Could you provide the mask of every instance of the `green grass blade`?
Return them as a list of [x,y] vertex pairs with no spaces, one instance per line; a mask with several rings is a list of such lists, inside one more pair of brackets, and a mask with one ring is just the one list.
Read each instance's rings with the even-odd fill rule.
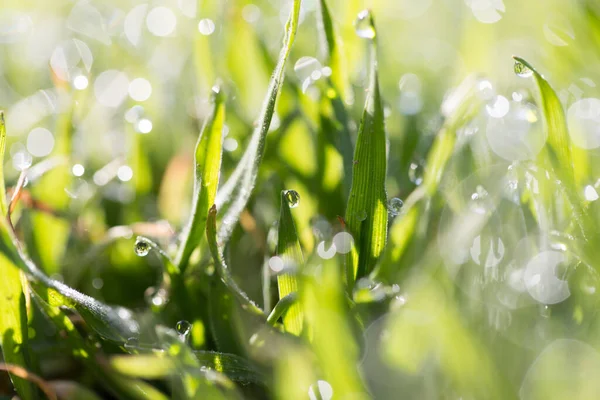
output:
[[[574,165],[571,150],[570,138],[562,105],[556,93],[545,78],[529,63],[521,57],[513,56],[515,62],[515,73],[519,69],[524,69],[524,75],[528,75],[530,70],[537,86],[539,98],[538,103],[542,110],[544,126],[547,138],[545,152],[540,153],[539,160],[546,168],[553,170],[557,177],[562,183],[562,189],[572,208],[574,213],[573,217],[585,236],[591,235],[595,231],[590,218],[585,216],[585,211],[582,206],[582,201],[579,195],[575,181]],[[553,188],[547,188],[545,198],[549,201],[553,201]]]
[[[28,334],[27,313],[21,272],[4,253],[0,252],[0,298],[0,341],[3,357],[5,362],[23,367],[27,370],[31,370],[30,349],[28,345]],[[4,223],[7,213],[3,165],[6,142],[6,132],[3,112],[0,112],[0,218]],[[24,399],[34,398],[37,390],[34,384],[26,380],[11,375],[11,379],[19,396]]]
[[264,312],[248,296],[237,284],[233,278],[225,261],[221,248],[217,242],[217,234],[216,221],[217,209],[214,204],[209,211],[206,228],[207,239],[210,250],[216,265],[216,269],[219,276],[228,289],[236,296],[243,308],[257,315],[264,316]]
[[4,116],[4,112],[0,110],[0,160],[3,160],[0,163],[0,214],[3,216],[7,215],[7,207],[6,190],[4,174],[4,155],[6,147],[6,129]]
[[111,307],[60,282],[50,278],[33,263],[24,253],[18,243],[5,218],[0,218],[0,251],[6,258],[10,262],[27,274],[29,279],[34,283],[33,288],[42,291],[48,291],[48,298],[53,306],[64,306],[76,309],[92,329],[96,331],[102,337],[118,342],[125,342],[129,337],[137,335],[138,324],[132,317],[132,312],[123,308]]
[[565,117],[562,106],[555,92],[545,78],[530,64],[521,57],[513,56],[516,63],[515,69],[520,65],[530,70],[538,88],[539,102],[544,118],[544,128],[547,134],[547,148],[549,152],[551,165],[556,170],[565,176],[569,176],[572,181],[573,173],[573,163],[571,153],[570,140]]
[[335,31],[330,12],[325,0],[319,0],[317,4],[317,9],[318,13],[317,20],[321,37],[320,43],[322,51],[324,54],[324,63],[330,67],[332,71],[331,76],[328,80],[331,86],[330,90],[327,91],[327,100],[331,105],[335,118],[339,125],[336,130],[336,144],[338,151],[342,156],[344,168],[344,196],[348,196],[352,181],[353,151],[353,147],[350,134],[349,123],[349,117],[346,108],[342,99],[349,93],[348,84],[347,73],[344,67],[341,45],[341,41]]
[[192,207],[192,213],[187,226],[184,231],[182,241],[175,262],[183,272],[191,255],[203,237],[209,208],[214,204],[218,185],[222,156],[223,126],[225,118],[225,108],[224,97],[221,93],[219,87],[214,87],[212,96],[213,106],[211,114],[205,122],[200,133],[196,147],[195,156],[194,189]]
[[[278,233],[277,254],[283,261],[284,268],[284,272],[277,276],[279,298],[282,299],[291,294],[298,291],[298,286],[296,274],[304,266],[304,261],[293,218],[291,212],[288,196],[298,196],[295,191],[285,190],[281,192],[281,203]],[[303,324],[303,318],[299,304],[295,304],[290,306],[283,318],[284,326],[287,331],[296,335],[300,335]],[[292,272],[285,272],[285,268],[294,268]],[[295,203],[298,199],[292,199]]]
[[301,0],[294,0],[293,7],[286,25],[284,39],[278,62],[272,75],[268,89],[258,121],[258,125],[253,133],[247,148],[238,165],[228,180],[219,191],[216,200],[217,207],[225,211],[222,225],[218,234],[219,240],[224,241],[231,235],[241,213],[246,206],[256,182],[258,172],[264,153],[267,135],[275,109],[276,100],[284,79],[284,69],[293,44],[298,26]]
[[[386,136],[384,128],[384,118],[378,82],[377,55],[375,37],[370,42],[371,52],[370,66],[371,70],[366,101],[360,126],[355,150],[351,191],[346,212],[346,222],[349,232],[353,235],[356,245],[348,254],[347,261],[347,279],[348,287],[352,288],[354,280],[369,273],[374,267],[385,246],[387,235],[387,197],[385,188],[386,168]],[[368,17],[373,30],[375,30],[373,18],[369,13]]]
[[[21,277],[21,272],[4,254],[0,254],[0,273],[2,277],[0,281],[0,341],[4,362],[20,366],[27,370],[31,371],[32,367],[30,348],[28,344],[28,334],[27,313]],[[36,398],[37,389],[34,384],[27,380],[10,375],[11,379],[19,397],[26,400]]]
[[[34,245],[30,247],[32,259],[48,274],[59,273],[62,265],[62,260],[70,234],[71,226],[70,222],[60,217],[46,213],[34,211],[31,214],[31,225],[38,228],[32,230],[32,241]],[[67,211],[71,200],[65,190],[71,188],[73,179],[68,162],[58,166],[42,176],[32,189],[32,194],[43,201],[57,211],[62,212]],[[56,142],[52,152],[53,156],[71,160],[73,128],[73,118],[75,102],[72,98],[66,98],[70,105],[65,112],[59,115],[56,125]]]
[[[113,356],[110,360],[111,366],[118,372],[127,376],[143,379],[161,379],[177,373],[175,364],[172,359],[166,357],[162,354],[138,354],[134,355],[119,355]],[[196,357],[201,368],[211,369],[224,374],[232,380],[243,384],[263,382],[263,378],[251,364],[245,359],[236,355],[211,351],[193,351],[194,356]]]
[[275,305],[275,306],[269,315],[266,322],[272,325],[275,325],[279,318],[287,312],[298,300],[297,292],[292,292],[279,300]]

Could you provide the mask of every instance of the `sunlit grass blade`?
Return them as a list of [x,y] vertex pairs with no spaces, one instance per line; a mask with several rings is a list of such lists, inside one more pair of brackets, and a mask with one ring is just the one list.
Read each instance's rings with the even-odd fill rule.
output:
[[209,209],[214,203],[217,191],[222,156],[223,126],[225,118],[225,111],[224,96],[221,92],[219,86],[214,86],[212,97],[212,111],[202,127],[196,146],[195,157],[194,187],[191,216],[185,229],[175,262],[183,272],[187,265],[189,258],[204,236],[206,221]]
[[[127,376],[144,379],[160,379],[177,374],[176,366],[172,359],[164,355],[164,353],[154,354],[118,355],[111,358],[110,362],[112,367],[118,372]],[[243,384],[263,382],[263,378],[257,371],[246,359],[232,354],[209,351],[193,351],[194,356],[197,358],[200,368],[204,368],[224,374],[232,380]]]
[[297,32],[301,0],[294,0],[290,16],[285,28],[285,36],[277,65],[274,70],[258,121],[258,124],[253,133],[247,148],[234,172],[218,192],[216,203],[218,208],[224,210],[223,223],[218,234],[219,240],[224,241],[231,235],[241,213],[246,206],[256,182],[258,172],[264,153],[267,135],[275,109],[276,100],[284,79],[284,69],[292,47]]
[[[292,190],[285,190],[281,192],[281,203],[278,230],[277,254],[283,264],[283,272],[277,277],[279,298],[282,299],[291,294],[298,291],[298,284],[296,275],[303,267],[304,261],[294,222],[290,208],[291,204],[297,205],[298,201],[298,193]],[[303,318],[299,304],[290,306],[283,318],[284,326],[288,332],[298,335],[302,332]],[[292,271],[285,271],[288,269]]]
[[370,40],[370,75],[366,101],[358,134],[354,156],[353,166],[352,185],[346,213],[346,222],[349,232],[353,235],[356,245],[348,254],[346,267],[348,288],[352,289],[354,280],[369,273],[374,267],[385,246],[387,235],[387,196],[385,188],[386,170],[386,139],[382,101],[379,89],[375,29],[373,17],[369,12],[365,11],[361,18],[367,18],[374,35]]
[[564,177],[569,177],[572,181],[573,173],[573,161],[571,155],[571,151],[570,140],[563,108],[558,97],[546,79],[530,64],[521,57],[514,56],[515,64],[515,70],[518,74],[518,69],[523,68],[525,72],[521,72],[522,75],[528,75],[529,71],[533,76],[539,91],[539,104],[543,114],[544,128],[547,134],[547,148],[549,153],[551,165],[558,173]]
[[88,324],[92,328],[101,336],[116,342],[124,342],[130,337],[137,334],[138,324],[132,317],[132,312],[123,308],[111,307],[92,298],[56,280],[50,278],[33,263],[23,252],[6,219],[0,219],[0,251],[6,259],[27,274],[29,279],[33,282],[33,290],[48,290],[48,299],[54,306],[63,306],[76,309]]
[[174,376],[180,384],[181,393],[176,393],[185,398],[199,398],[199,397],[218,400],[230,398],[232,399],[239,398],[235,385],[224,375],[220,372],[205,367],[207,366],[202,367],[198,359],[186,343],[179,338],[175,332],[162,326],[157,326],[156,331],[159,340],[162,342],[169,359],[175,368],[176,372]]
[[[28,332],[27,315],[25,294],[23,290],[22,272],[8,259],[0,253],[0,273],[2,277],[0,281],[0,341],[4,362],[22,367],[26,370],[30,370],[33,365],[28,342]],[[30,381],[11,375],[11,379],[19,396],[24,399],[30,399],[35,398],[36,388]]]
[[298,296],[297,292],[292,292],[279,300],[275,305],[273,309],[269,315],[266,322],[272,325],[275,325],[279,318],[285,314],[294,304],[298,302]]
[[312,265],[306,267],[310,270],[301,276],[303,280],[300,286],[300,299],[305,318],[306,328],[311,341],[311,345],[319,364],[320,379],[327,381],[332,387],[334,393],[341,398],[352,395],[362,398],[359,394],[364,394],[363,382],[356,367],[358,362],[359,352],[358,346],[353,337],[347,310],[347,296],[344,289],[342,270],[336,258],[326,260],[319,267]]
[[[589,218],[584,215],[585,211],[582,206],[582,200],[575,183],[574,162],[571,151],[571,142],[562,105],[556,93],[545,78],[529,63],[521,57],[513,56],[515,63],[515,72],[522,76],[533,76],[538,89],[538,100],[543,116],[544,129],[547,137],[545,152],[540,153],[539,160],[544,167],[552,170],[560,182],[559,188],[563,188],[563,193],[572,207],[574,219],[581,229],[584,236],[592,235],[595,230]],[[552,201],[553,188],[546,188],[546,201]]]

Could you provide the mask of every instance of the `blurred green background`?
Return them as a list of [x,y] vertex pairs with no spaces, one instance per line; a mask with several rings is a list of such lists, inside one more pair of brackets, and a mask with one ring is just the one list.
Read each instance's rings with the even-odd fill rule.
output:
[[[514,74],[512,55],[525,57],[550,83],[561,101],[569,126],[577,189],[596,227],[600,160],[600,3],[593,0],[330,0],[328,4],[343,46],[345,98],[353,140],[361,118],[368,76],[367,49],[364,39],[355,34],[354,18],[367,7],[378,22],[379,73],[388,139],[387,195],[404,200],[422,183],[427,155],[446,117],[443,104],[462,80],[475,73],[481,106],[458,132],[456,148],[440,184],[402,257],[389,262],[386,285],[365,282],[367,302],[356,301],[349,313],[337,276],[325,273],[305,289],[322,295],[315,304],[306,304],[313,324],[322,324],[309,345],[273,338],[271,355],[250,354],[268,369],[268,385],[243,392],[248,398],[330,398],[359,399],[364,388],[373,398],[444,399],[520,398],[525,399],[600,398],[600,346],[598,261],[588,245],[596,236],[581,238],[573,231],[573,211],[566,207],[557,182],[534,160],[547,140],[534,82]],[[20,205],[15,211],[16,229],[34,261],[49,275],[106,303],[129,307],[152,323],[173,326],[180,318],[175,310],[164,311],[159,288],[162,272],[159,257],[137,257],[132,247],[137,234],[150,237],[171,253],[190,212],[193,183],[193,150],[201,125],[210,112],[210,89],[219,81],[228,99],[221,182],[225,181],[240,160],[256,122],[278,54],[292,1],[199,0],[143,1],[3,0],[0,6],[0,109],[5,110],[8,137],[5,167],[8,186],[14,186],[22,169],[31,167]],[[280,190],[294,188],[302,201],[293,214],[308,268],[325,270],[330,258],[322,255],[340,229],[346,206],[341,157],[326,135],[331,129],[318,117],[329,69],[319,44],[316,0],[303,0],[298,33],[286,70],[286,82],[272,123],[257,187],[227,247],[226,257],[239,285],[262,307],[269,311],[277,300],[275,280],[267,265],[274,249]],[[42,320],[31,344],[39,354],[41,374],[48,379],[70,379],[98,388],[98,383],[61,349],[55,332]],[[190,345],[195,349],[219,350],[219,331],[211,330],[204,304],[210,295],[211,262],[207,250],[196,255],[186,280],[197,296],[192,306],[199,309]],[[479,199],[490,213],[484,222],[476,220],[471,204]],[[35,175],[50,163],[60,165],[42,176]],[[115,346],[104,349],[109,355],[123,351]],[[390,225],[407,214],[391,215]],[[494,198],[490,212],[486,199]]]

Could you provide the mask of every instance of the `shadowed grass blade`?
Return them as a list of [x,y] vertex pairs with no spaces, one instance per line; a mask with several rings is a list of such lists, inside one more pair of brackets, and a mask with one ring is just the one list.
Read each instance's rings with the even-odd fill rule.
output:
[[[304,261],[302,253],[290,207],[290,202],[297,203],[298,199],[298,194],[292,190],[285,190],[281,192],[281,203],[278,233],[277,254],[281,260],[284,268],[281,274],[277,276],[279,298],[282,299],[291,294],[298,291],[298,285],[296,275],[304,265]],[[295,304],[290,306],[283,318],[285,330],[296,335],[300,335],[303,323],[303,318],[299,304]],[[292,271],[285,271],[292,268]]]
[[[348,288],[352,289],[354,280],[369,273],[374,267],[385,246],[387,234],[387,197],[385,188],[386,168],[386,137],[384,127],[384,118],[378,82],[377,56],[375,36],[370,41],[371,52],[370,67],[371,69],[367,96],[355,149],[351,191],[346,212],[346,222],[349,232],[353,235],[356,245],[348,254],[346,267]],[[370,13],[364,12],[363,18],[368,18],[371,29],[375,32],[373,17]]]
[[293,44],[298,26],[301,0],[294,0],[290,16],[286,24],[284,42],[280,53],[278,62],[273,73],[258,121],[258,125],[253,133],[247,148],[238,165],[228,180],[219,191],[216,200],[217,207],[225,212],[222,225],[218,234],[219,241],[225,241],[231,235],[241,213],[246,206],[256,182],[257,175],[264,153],[267,135],[275,109],[276,100],[284,79],[284,69]]
[[350,92],[348,88],[347,74],[343,62],[343,53],[340,45],[341,42],[334,29],[333,23],[330,12],[325,0],[319,0],[317,4],[318,16],[317,20],[321,37],[320,42],[322,51],[324,54],[324,63],[331,68],[331,75],[328,80],[331,87],[327,92],[327,100],[331,105],[336,121],[336,146],[339,152],[342,156],[344,168],[344,194],[347,198],[352,182],[352,175],[353,147],[350,135],[349,122],[349,117],[346,108],[342,99],[348,96]]
[[216,221],[217,209],[214,204],[209,211],[206,228],[207,239],[210,250],[216,265],[216,269],[219,276],[228,289],[237,297],[243,309],[245,309],[257,315],[265,316],[264,312],[259,308],[237,284],[233,278],[224,259],[221,248],[217,241],[217,234]]
[[223,126],[225,118],[225,108],[224,99],[219,87],[215,85],[212,96],[212,111],[202,128],[196,145],[195,156],[194,189],[191,216],[185,229],[175,262],[183,272],[193,251],[198,245],[204,235],[208,210],[214,203],[217,191],[222,157],[222,150]]

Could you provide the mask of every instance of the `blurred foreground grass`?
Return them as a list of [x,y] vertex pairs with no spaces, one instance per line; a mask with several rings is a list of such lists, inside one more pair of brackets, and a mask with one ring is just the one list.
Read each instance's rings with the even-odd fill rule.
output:
[[0,128],[1,169],[0,224],[0,336],[3,357],[0,393],[5,397],[84,399],[244,398],[311,399],[600,399],[599,239],[600,133],[600,6],[593,0],[546,1],[486,0],[275,0],[67,1],[5,0],[0,7],[0,109],[5,110]]

